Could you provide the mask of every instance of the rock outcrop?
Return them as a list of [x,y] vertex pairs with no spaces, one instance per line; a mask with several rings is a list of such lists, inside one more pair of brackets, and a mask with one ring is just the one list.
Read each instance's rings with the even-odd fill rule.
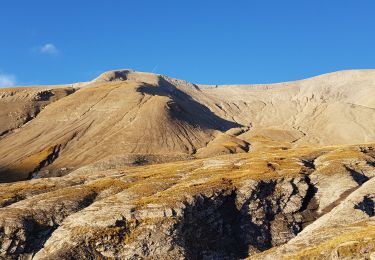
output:
[[[0,185],[1,207],[0,211],[1,257],[9,259],[25,258],[44,259],[119,258],[124,259],[148,258],[152,257],[172,259],[234,259],[254,257],[277,259],[284,255],[298,254],[317,243],[322,243],[341,233],[337,229],[350,229],[354,225],[361,226],[362,231],[368,230],[369,238],[373,238],[371,219],[374,215],[374,189],[373,179],[375,175],[373,146],[342,146],[319,149],[306,148],[268,152],[256,152],[189,161],[146,166],[135,166],[122,169],[100,170],[94,166],[81,168],[63,177],[45,178]],[[353,171],[360,172],[363,181],[359,181]],[[368,255],[373,249],[369,248],[360,255]],[[349,240],[340,240],[341,249]],[[325,254],[333,254],[339,249],[335,248]]]

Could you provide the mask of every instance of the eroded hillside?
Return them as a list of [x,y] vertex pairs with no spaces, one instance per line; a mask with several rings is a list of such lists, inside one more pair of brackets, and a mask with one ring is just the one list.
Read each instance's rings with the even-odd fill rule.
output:
[[127,70],[105,72],[91,82],[73,85],[2,89],[0,93],[0,195],[0,258],[13,259],[242,259],[368,259],[375,256],[375,178],[375,70],[337,72],[295,82],[261,85],[218,86],[198,85],[164,76]]
[[[375,89],[375,71],[344,71],[295,82],[266,85],[212,86],[195,85],[187,82],[159,75],[128,70],[106,72],[91,82],[76,86],[73,90],[57,88],[43,92],[35,88],[18,90],[4,89],[0,105],[8,108],[3,110],[2,132],[12,132],[0,138],[0,182],[26,179],[35,176],[60,176],[87,164],[95,162],[117,165],[162,162],[193,158],[199,158],[232,153],[245,153],[251,150],[272,148],[287,149],[305,144],[331,145],[369,142],[375,140],[375,99],[373,94]],[[11,105],[17,101],[18,107]],[[11,116],[16,112],[19,116]],[[17,131],[10,131],[18,127]]]
[[74,93],[75,89],[72,87],[65,87],[44,87],[22,88],[9,88],[0,90],[0,138],[1,138],[22,126],[36,117],[44,107],[53,102],[70,94]]
[[375,156],[374,145],[339,146],[316,149],[306,147],[286,151],[260,152],[224,156],[198,160],[154,165],[101,170],[92,165],[84,167],[62,177],[25,181],[1,185],[0,196],[2,206],[0,210],[1,250],[2,257],[13,259],[34,255],[34,259],[48,259],[117,258],[128,259],[152,257],[174,259],[236,259],[250,256],[257,257],[257,253],[263,252],[260,259],[266,256],[275,259],[290,255],[294,260],[298,255],[302,260],[306,256],[328,256],[346,251],[362,257],[374,251],[374,196]]

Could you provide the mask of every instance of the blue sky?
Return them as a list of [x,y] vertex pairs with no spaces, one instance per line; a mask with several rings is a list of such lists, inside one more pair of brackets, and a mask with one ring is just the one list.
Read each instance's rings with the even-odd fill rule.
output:
[[132,68],[137,70],[160,73],[198,83],[222,84],[229,83],[268,83],[299,79],[319,74],[345,69],[375,68],[375,0],[253,0],[222,1],[218,0],[196,0],[184,1],[180,0],[94,1],[5,0],[0,2],[0,85],[13,84],[21,85],[66,83],[90,80],[103,71],[120,68]]

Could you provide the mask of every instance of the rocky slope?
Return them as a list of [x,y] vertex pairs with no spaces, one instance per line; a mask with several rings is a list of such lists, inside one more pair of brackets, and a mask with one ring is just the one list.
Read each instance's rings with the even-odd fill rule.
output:
[[[106,170],[101,170],[92,165],[81,168],[65,176],[45,179],[37,179],[1,185],[0,204],[1,256],[10,259],[33,257],[37,259],[57,259],[110,258],[133,259],[153,258],[164,259],[237,259],[249,256],[262,258],[279,259],[288,255],[299,256],[302,260],[306,256],[329,256],[345,250],[346,246],[354,247],[353,255],[369,256],[374,250],[374,194],[375,158],[374,145],[342,146],[318,149],[300,148],[286,151],[258,152],[147,166],[137,166]],[[331,239],[337,239],[336,244],[332,244]],[[319,245],[323,250],[317,251]],[[349,234],[359,234],[354,237]]]
[[375,178],[375,71],[343,71],[294,82],[264,85],[218,86],[197,85],[160,75],[124,70],[106,72],[91,82],[73,85],[4,89],[0,93],[0,180],[0,238],[0,258],[9,259],[302,259],[369,259],[375,256]]
[[58,86],[60,87],[44,87],[22,88],[8,88],[0,89],[0,138],[10,133],[35,118],[44,107],[53,102],[70,94],[74,93],[75,89],[71,87]]

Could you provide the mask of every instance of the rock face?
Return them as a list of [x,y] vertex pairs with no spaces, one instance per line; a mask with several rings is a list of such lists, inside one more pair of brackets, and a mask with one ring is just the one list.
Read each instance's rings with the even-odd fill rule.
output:
[[330,74],[295,82],[268,85],[212,86],[197,85],[164,76],[127,70],[105,72],[91,82],[76,85],[14,89],[5,89],[0,92],[0,131],[0,199],[0,259],[285,259],[369,259],[375,255],[375,116],[375,71],[349,71]]

